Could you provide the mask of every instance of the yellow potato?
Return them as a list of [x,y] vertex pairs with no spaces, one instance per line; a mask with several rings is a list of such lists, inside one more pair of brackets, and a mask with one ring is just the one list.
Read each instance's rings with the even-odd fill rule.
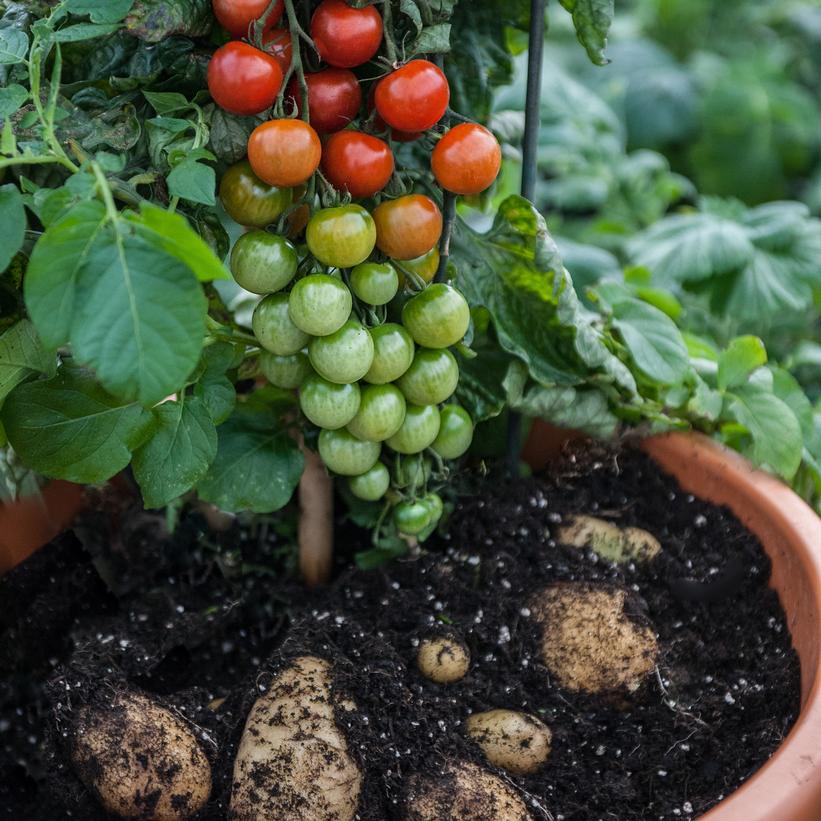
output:
[[125,818],[147,821],[187,821],[206,805],[211,789],[211,772],[209,763],[196,738],[184,721],[149,697],[135,692],[114,693],[107,704],[86,705],[78,710],[71,756],[76,771],[87,786],[94,791],[107,811]]
[[517,775],[529,774],[538,770],[550,755],[552,735],[550,729],[537,718],[526,713],[505,709],[496,709],[472,715],[466,720],[466,731],[482,750],[489,762],[495,766]]
[[[362,784],[362,773],[348,750],[346,739],[336,723],[331,685],[331,665],[326,661],[310,655],[296,659],[277,676],[268,692],[256,701],[248,717],[235,760],[229,818],[233,821],[352,821],[356,816]],[[356,709],[349,700],[336,700],[346,710]]]
[[624,613],[627,592],[624,588],[594,587],[587,583],[565,582],[552,585],[535,596],[531,603],[531,611],[542,627],[541,649],[543,661],[561,686],[568,690],[594,693],[624,689],[631,692],[637,689],[647,674],[655,668],[658,648],[654,632],[648,627],[637,624]]
[[623,563],[630,561],[651,561],[661,550],[661,546],[657,539],[647,531],[636,527],[629,527],[622,529],[610,522],[596,517],[581,514],[567,517],[557,532],[556,537],[559,542],[581,548],[588,547],[602,557],[614,562]]
[[468,648],[461,642],[450,636],[440,636],[423,639],[420,643],[417,655],[417,664],[420,671],[424,676],[433,681],[441,684],[452,683],[460,680],[467,674],[470,664],[470,654]]
[[457,762],[446,767],[443,774],[424,778],[418,777],[412,778],[406,801],[405,821],[532,821],[524,803],[515,791],[499,777],[473,763]]

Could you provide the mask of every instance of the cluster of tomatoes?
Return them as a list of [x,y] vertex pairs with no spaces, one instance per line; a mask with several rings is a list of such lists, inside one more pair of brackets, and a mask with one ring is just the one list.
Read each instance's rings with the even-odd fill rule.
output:
[[[398,531],[415,536],[435,526],[443,510],[439,495],[422,491],[432,461],[455,459],[466,453],[474,435],[469,413],[451,400],[459,381],[459,367],[450,348],[460,343],[468,330],[471,312],[465,299],[452,285],[432,281],[439,268],[443,216],[435,200],[421,192],[390,198],[382,192],[396,171],[392,144],[427,136],[437,140],[430,157],[433,176],[441,188],[454,194],[477,194],[491,185],[499,171],[501,152],[495,137],[481,126],[465,122],[446,131],[436,128],[448,109],[450,92],[442,69],[422,58],[395,66],[375,82],[365,114],[360,81],[350,69],[370,61],[378,52],[383,36],[383,20],[374,6],[355,8],[340,0],[322,0],[313,14],[309,35],[326,68],[306,75],[308,120],[283,116],[261,123],[248,138],[248,157],[223,175],[219,194],[229,216],[248,228],[231,249],[231,271],[242,288],[264,296],[253,313],[253,330],[262,350],[259,368],[274,386],[297,390],[302,414],[319,429],[318,451],[329,470],[347,478],[352,494],[369,502],[389,497]],[[284,10],[264,0],[213,0],[215,15],[228,31],[240,37],[267,11],[261,49],[236,39],[216,51],[209,67],[209,87],[214,100],[229,112],[256,115],[283,101],[283,80],[292,73],[293,47],[289,32],[275,27]],[[306,186],[317,171],[339,194],[336,204],[321,208]],[[301,114],[303,92],[295,78],[285,91]],[[269,229],[277,221],[288,228],[286,237]],[[369,207],[349,200],[370,200]]]

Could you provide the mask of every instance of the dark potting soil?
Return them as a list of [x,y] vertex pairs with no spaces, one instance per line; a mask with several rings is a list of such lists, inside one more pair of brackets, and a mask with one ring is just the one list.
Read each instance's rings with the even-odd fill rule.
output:
[[[510,483],[486,482],[456,508],[448,537],[431,544],[425,554],[368,572],[343,568],[330,590],[305,592],[286,574],[294,535],[276,518],[237,523],[226,533],[211,532],[198,512],[189,512],[170,538],[160,517],[139,512],[119,495],[103,494],[83,521],[0,582],[0,816],[26,821],[101,821],[108,817],[72,771],[66,750],[76,706],[124,687],[143,689],[191,720],[212,764],[215,789],[202,821],[224,821],[235,749],[249,708],[279,667],[298,654],[316,654],[334,663],[334,688],[353,697],[359,710],[339,714],[340,724],[365,775],[359,818],[365,821],[401,819],[403,791],[413,773],[440,773],[447,760],[483,761],[481,754],[463,734],[468,714],[501,706],[538,715],[553,731],[552,756],[537,775],[504,778],[522,794],[534,819],[576,821],[695,818],[735,789],[768,759],[791,728],[799,710],[799,665],[777,597],[767,586],[770,564],[759,543],[730,512],[692,497],[636,450],[570,452],[547,476]],[[559,689],[539,660],[537,629],[527,607],[532,594],[551,582],[570,580],[623,585],[639,593],[660,643],[658,670],[627,700],[583,695]],[[664,549],[651,563],[619,566],[550,539],[563,515],[578,512],[648,529]],[[471,649],[472,663],[468,676],[456,684],[437,685],[420,676],[414,662],[419,638],[445,630],[459,634]],[[367,536],[344,524],[339,531],[340,563],[365,544]]]

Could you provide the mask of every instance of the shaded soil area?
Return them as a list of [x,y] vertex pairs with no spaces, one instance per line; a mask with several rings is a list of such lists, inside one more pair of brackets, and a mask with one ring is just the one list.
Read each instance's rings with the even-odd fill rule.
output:
[[[350,554],[366,545],[367,535],[340,523],[340,574],[329,590],[305,592],[289,576],[294,534],[278,518],[237,522],[227,532],[212,532],[199,512],[189,511],[169,537],[162,518],[138,512],[133,500],[110,491],[96,498],[92,513],[0,583],[0,817],[38,821],[109,818],[74,773],[67,752],[78,707],[125,688],[145,691],[190,721],[212,765],[214,792],[202,819],[225,820],[233,759],[248,709],[281,665],[298,655],[313,654],[332,661],[335,690],[355,700],[356,712],[338,711],[340,725],[365,776],[359,817],[364,821],[402,819],[404,794],[411,775],[439,772],[450,759],[483,762],[482,754],[465,736],[463,724],[470,713],[500,707],[532,712],[553,730],[553,748],[547,764],[536,775],[504,778],[524,797],[534,820],[661,819],[696,817],[732,791],[766,761],[792,726],[799,707],[799,666],[777,598],[768,588],[769,562],[759,543],[729,512],[686,494],[643,455],[630,449],[568,452],[548,475],[510,483],[486,482],[461,501],[452,517],[449,537],[430,543],[424,554],[369,572],[350,569]],[[562,691],[538,658],[538,628],[527,605],[533,594],[553,582],[570,580],[625,586],[638,594],[643,613],[659,636],[660,663],[638,692],[625,699]],[[562,517],[578,512],[648,529],[664,547],[652,563],[617,565],[553,539]],[[459,683],[440,686],[421,677],[414,660],[420,638],[445,631],[456,633],[471,649],[470,673]]]

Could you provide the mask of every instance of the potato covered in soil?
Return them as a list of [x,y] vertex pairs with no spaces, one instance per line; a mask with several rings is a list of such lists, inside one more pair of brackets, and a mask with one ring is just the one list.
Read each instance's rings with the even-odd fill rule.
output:
[[[296,659],[275,678],[269,691],[256,701],[248,717],[235,760],[229,818],[234,821],[352,821],[356,816],[362,784],[362,773],[348,750],[346,739],[336,723],[331,683],[331,665],[326,661],[310,655]],[[345,709],[355,709],[351,701],[337,701]]]
[[471,715],[466,722],[466,729],[468,734],[481,749],[489,762],[495,766],[517,775],[530,774],[538,770],[550,755],[552,735],[550,729],[537,718],[526,713],[505,709],[496,709]]
[[479,766],[468,762],[458,762],[447,766],[441,775],[426,777],[414,777],[411,781],[406,800],[405,821],[532,821],[523,801],[505,781]]
[[585,515],[575,515],[566,518],[555,536],[559,542],[581,548],[589,547],[597,554],[613,562],[624,563],[631,561],[650,561],[662,550],[658,540],[647,531],[636,527],[629,527],[622,529],[610,522],[596,517]]
[[595,587],[581,582],[562,582],[550,586],[534,596],[531,603],[532,613],[542,626],[541,649],[543,661],[560,685],[568,690],[595,693],[617,690],[635,691],[648,673],[654,669],[659,651],[654,632],[647,626],[638,623],[625,613],[628,591],[622,587]]
[[425,638],[420,642],[417,655],[417,664],[420,671],[425,677],[439,684],[447,684],[461,680],[467,674],[470,664],[470,654],[468,648],[459,640],[452,636],[436,636]]
[[78,710],[71,752],[72,763],[81,780],[95,793],[107,811],[123,818],[145,821],[185,821],[200,811],[206,804],[211,791],[211,772],[209,763],[196,738],[187,725],[173,713],[147,696],[134,692],[115,693],[109,702],[85,705]]

